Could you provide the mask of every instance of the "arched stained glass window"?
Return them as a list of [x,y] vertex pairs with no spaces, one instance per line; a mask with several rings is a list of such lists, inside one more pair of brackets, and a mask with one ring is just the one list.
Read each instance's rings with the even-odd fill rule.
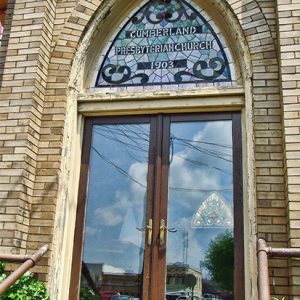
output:
[[209,85],[232,85],[235,79],[231,55],[218,29],[204,11],[197,6],[190,0],[151,0],[142,5],[136,13],[125,23],[111,43],[108,50],[101,56],[100,68],[96,82],[96,87],[156,86],[169,85],[183,86],[188,85],[198,86]]
[[217,193],[213,192],[201,203],[193,217],[192,222],[192,226],[195,228],[199,227],[208,228],[218,228],[216,227],[225,228],[233,228],[233,215],[232,210],[229,205],[223,197]]

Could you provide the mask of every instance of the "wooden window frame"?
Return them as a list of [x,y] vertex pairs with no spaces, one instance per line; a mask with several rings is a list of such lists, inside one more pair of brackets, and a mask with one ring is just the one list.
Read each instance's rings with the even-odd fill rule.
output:
[[[87,188],[89,169],[90,153],[92,138],[92,129],[93,125],[107,124],[123,124],[150,123],[149,163],[148,161],[147,191],[147,220],[154,214],[153,227],[153,237],[158,236],[158,223],[161,218],[167,219],[168,185],[169,163],[169,146],[170,126],[171,122],[207,121],[228,120],[232,120],[233,162],[233,179],[234,225],[234,260],[235,269],[234,274],[234,298],[240,300],[245,299],[244,240],[243,211],[243,182],[242,159],[242,145],[241,112],[230,112],[220,113],[216,113],[198,113],[160,114],[140,116],[94,117],[90,117],[86,118],[84,132],[79,187],[74,243],[69,298],[73,300],[78,299],[80,283],[81,266],[83,247],[84,226],[85,220],[87,192]],[[144,264],[143,300],[162,300],[165,296],[166,264],[166,249],[159,247],[157,243],[154,243],[151,248],[145,247],[145,259],[150,263]]]

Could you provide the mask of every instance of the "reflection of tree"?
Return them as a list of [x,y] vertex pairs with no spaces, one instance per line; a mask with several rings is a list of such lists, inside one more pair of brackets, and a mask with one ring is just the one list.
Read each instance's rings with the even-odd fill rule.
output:
[[229,292],[233,292],[233,280],[234,258],[234,241],[233,237],[232,232],[227,231],[219,235],[212,241],[210,243],[203,265],[209,272],[213,280],[218,284],[220,288]]

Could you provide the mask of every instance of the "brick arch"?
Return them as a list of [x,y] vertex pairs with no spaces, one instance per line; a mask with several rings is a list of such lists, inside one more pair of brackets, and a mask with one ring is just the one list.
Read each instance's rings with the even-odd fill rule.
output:
[[[245,37],[247,42],[246,48],[242,49],[241,52],[249,50],[252,60],[262,59],[256,55],[259,52],[263,53],[275,51],[275,42],[272,34],[272,30],[269,24],[271,20],[267,20],[257,0],[252,1],[243,5],[238,6],[236,0],[226,0],[226,4],[222,1],[215,1],[208,5],[208,7],[217,8],[218,11],[229,12],[234,15],[240,26],[240,35],[236,35],[237,39]],[[96,14],[101,8],[112,7],[116,0],[99,0],[91,2],[84,0],[79,0],[69,16],[65,21],[65,23],[57,37],[52,56],[51,61],[54,65],[59,63],[71,65],[82,40],[83,40],[89,26],[95,19],[101,21],[102,17]],[[208,1],[201,1],[195,1],[200,3],[201,5]],[[53,69],[50,64],[49,73]],[[263,58],[269,57],[265,54]],[[226,17],[226,12],[222,14]],[[231,19],[231,23],[236,20]],[[47,86],[51,88],[52,84]],[[105,18],[107,16],[101,16]],[[64,77],[69,77],[65,75]]]
[[[272,216],[268,215],[272,226],[274,217],[286,216],[283,200],[284,187],[282,147],[281,143],[282,133],[279,125],[281,121],[281,107],[279,89],[276,51],[272,29],[270,25],[272,22],[266,18],[262,9],[257,1],[253,1],[242,4],[243,1],[232,0],[222,1],[212,1],[208,7],[215,8],[227,21],[227,27],[231,24],[235,34],[231,34],[231,41],[237,40],[239,64],[243,72],[246,85],[249,93],[246,105],[247,118],[251,119],[247,125],[250,132],[249,138],[253,129],[256,159],[254,168],[256,169],[256,180],[253,184],[256,188],[257,200],[257,219],[264,218],[265,214],[263,208],[275,206],[279,206]],[[116,0],[91,1],[79,0],[58,34],[50,60],[45,105],[42,121],[43,143],[40,144],[40,156],[44,155],[43,151],[53,140],[60,141],[64,140],[63,149],[68,158],[63,158],[59,146],[53,147],[54,151],[48,155],[49,160],[56,162],[60,167],[57,172],[61,179],[60,186],[53,188],[53,200],[58,197],[56,223],[55,222],[56,234],[53,243],[53,253],[52,258],[55,264],[50,277],[50,287],[58,286],[57,290],[51,290],[53,299],[61,292],[59,290],[64,283],[62,278],[69,275],[62,272],[62,258],[67,252],[70,256],[72,246],[64,245],[64,233],[67,227],[63,211],[70,209],[76,209],[76,200],[70,199],[69,192],[62,182],[70,180],[70,175],[63,175],[70,172],[71,167],[64,161],[71,157],[70,150],[74,145],[71,139],[71,122],[65,121],[66,115],[76,114],[76,95],[80,89],[82,77],[76,77],[84,63],[86,50],[93,37],[93,28],[97,29],[96,23],[109,15],[109,9],[105,15],[100,9],[106,7],[111,7]],[[275,233],[266,234],[273,231],[268,225],[258,224],[258,231],[254,222],[249,224],[249,231],[262,232],[261,236],[273,241],[282,241],[282,237]],[[54,170],[44,169],[45,183]],[[57,125],[54,129],[52,123],[54,119]],[[274,294],[281,294],[275,290]],[[231,15],[230,19],[227,15]]]

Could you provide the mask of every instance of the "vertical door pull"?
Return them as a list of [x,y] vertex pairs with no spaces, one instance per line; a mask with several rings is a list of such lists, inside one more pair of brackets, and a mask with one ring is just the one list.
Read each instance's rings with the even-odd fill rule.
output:
[[147,242],[148,246],[151,246],[152,245],[152,241],[153,227],[153,220],[151,219],[149,219],[148,225],[144,228],[135,228],[138,230],[144,232],[142,231],[146,231],[147,235]]
[[159,242],[160,246],[164,246],[165,244],[165,239],[166,233],[165,235],[166,230],[169,232],[177,232],[177,229],[175,228],[170,228],[166,227],[166,224],[164,219],[161,219],[160,222],[159,238]]

